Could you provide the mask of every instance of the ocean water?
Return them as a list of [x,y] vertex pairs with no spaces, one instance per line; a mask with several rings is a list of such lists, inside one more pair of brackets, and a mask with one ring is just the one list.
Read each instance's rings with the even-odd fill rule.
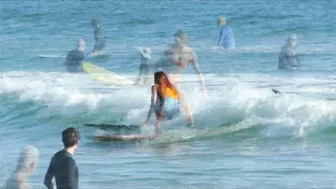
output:
[[[79,168],[80,179],[79,184],[81,189],[111,188],[148,189],[186,189],[235,189],[248,188],[255,189],[314,188],[325,189],[336,188],[336,147],[335,143],[336,127],[336,55],[335,48],[336,2],[331,0],[307,1],[300,0],[290,1],[247,0],[241,1],[194,0],[152,1],[147,0],[129,1],[87,0],[41,1],[11,1],[5,0],[0,2],[0,35],[2,50],[0,57],[0,185],[4,184],[9,175],[15,168],[20,150],[27,144],[35,145],[40,151],[41,155],[37,170],[30,179],[34,188],[45,188],[42,183],[50,159],[55,152],[62,149],[61,132],[68,127],[76,127],[82,135],[80,145],[74,157]],[[106,142],[96,141],[91,138],[102,130],[83,126],[84,123],[102,123],[143,124],[150,102],[150,87],[117,87],[105,86],[85,74],[68,74],[62,64],[67,52],[75,47],[78,38],[83,37],[86,42],[86,52],[90,51],[94,44],[93,30],[90,24],[92,18],[100,18],[108,36],[108,57],[87,59],[89,61],[132,79],[138,75],[139,55],[138,47],[145,46],[152,49],[153,60],[158,59],[162,52],[173,39],[173,34],[178,28],[188,32],[190,45],[195,49],[208,92],[207,98],[202,95],[199,84],[191,66],[183,77],[182,87],[185,92],[195,120],[195,131],[184,128],[186,121],[183,115],[174,120],[163,123],[164,135],[154,141],[131,142]],[[298,39],[298,53],[303,67],[293,71],[278,71],[277,66],[278,54],[286,39],[292,32],[296,32]],[[216,22],[219,15],[225,16],[235,35],[237,49],[228,51],[214,49],[219,32]],[[282,91],[281,95],[273,94],[272,88]],[[50,58],[42,58],[38,56],[47,54]]]

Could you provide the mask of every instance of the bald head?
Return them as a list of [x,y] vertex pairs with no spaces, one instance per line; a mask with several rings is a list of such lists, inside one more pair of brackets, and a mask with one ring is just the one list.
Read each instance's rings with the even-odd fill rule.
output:
[[81,51],[84,51],[85,47],[85,43],[84,39],[80,38],[77,43],[77,49]]
[[21,169],[27,169],[31,171],[35,171],[39,158],[40,154],[38,149],[35,147],[31,145],[28,145],[21,151],[20,156],[18,162],[18,167]]

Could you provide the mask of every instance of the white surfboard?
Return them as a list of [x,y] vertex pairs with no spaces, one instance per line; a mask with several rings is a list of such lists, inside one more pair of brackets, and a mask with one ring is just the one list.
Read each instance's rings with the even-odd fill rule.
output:
[[59,55],[45,54],[41,54],[39,55],[38,56],[38,57],[43,58],[66,58],[66,56],[64,55]]

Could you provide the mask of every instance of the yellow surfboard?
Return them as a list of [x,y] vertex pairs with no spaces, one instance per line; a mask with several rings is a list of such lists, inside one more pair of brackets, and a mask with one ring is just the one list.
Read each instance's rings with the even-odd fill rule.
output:
[[134,83],[134,81],[128,79],[110,71],[106,69],[93,64],[89,62],[84,62],[83,64],[83,68],[86,73],[87,73],[93,78],[101,82],[106,85],[129,85]]

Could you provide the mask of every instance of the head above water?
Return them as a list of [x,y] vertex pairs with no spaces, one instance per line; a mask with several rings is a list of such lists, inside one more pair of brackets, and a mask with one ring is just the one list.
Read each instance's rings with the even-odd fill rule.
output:
[[144,58],[151,59],[151,50],[148,48],[144,47],[140,47],[140,50],[141,58]]
[[17,166],[19,170],[24,170],[31,173],[35,171],[38,163],[40,154],[38,149],[34,146],[30,145],[27,145],[27,146],[23,148],[20,154],[20,156],[18,160],[18,166]]
[[226,25],[226,18],[223,16],[219,16],[218,18],[218,22],[217,22],[220,27],[222,27]]
[[297,37],[295,33],[292,33],[291,36],[288,37],[287,41],[291,46],[295,47],[296,45]]
[[160,71],[159,72],[155,72],[154,77],[154,83],[160,86],[165,85],[168,87],[172,87],[172,85],[167,76],[164,72]]
[[179,31],[176,31],[174,35],[175,39],[175,42],[180,45],[185,44],[189,43],[188,42],[188,37],[186,33],[181,30],[177,30]]
[[93,19],[91,23],[93,27],[99,27],[100,25],[101,24],[99,19]]
[[80,139],[80,134],[78,130],[72,127],[70,127],[68,128],[64,130],[63,129],[62,136],[62,141],[64,145],[65,148],[77,147]]
[[80,38],[77,43],[77,49],[81,51],[84,51],[85,47],[85,43],[84,39]]

